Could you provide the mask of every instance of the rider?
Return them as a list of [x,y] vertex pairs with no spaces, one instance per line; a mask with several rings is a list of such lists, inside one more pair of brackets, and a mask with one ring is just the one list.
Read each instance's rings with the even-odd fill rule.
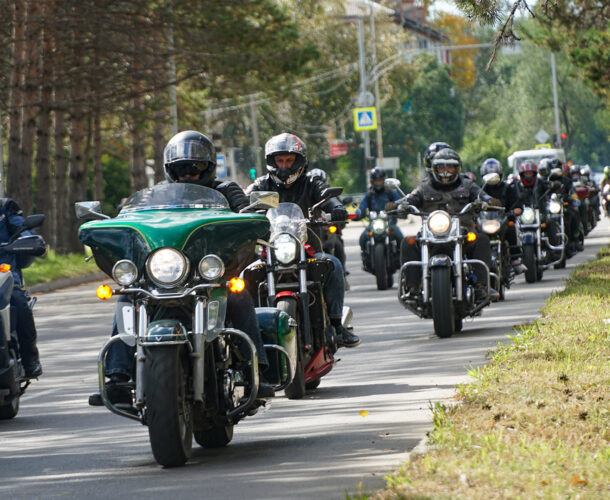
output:
[[[246,189],[247,194],[253,191],[274,191],[279,193],[280,202],[288,202],[298,204],[305,215],[311,207],[322,200],[322,193],[328,186],[318,178],[305,175],[308,165],[306,147],[303,141],[294,134],[283,133],[270,138],[265,145],[266,166],[268,174],[257,179]],[[319,228],[308,227],[308,242],[316,252],[316,257],[330,260],[335,266],[326,284],[324,291],[331,322],[344,347],[357,347],[360,343],[360,339],[343,326],[341,322],[345,290],[344,274],[341,262],[334,256],[323,252]],[[330,212],[332,221],[346,221],[348,214],[342,203],[336,198],[330,198],[322,207],[323,211]]]
[[[386,178],[386,172],[381,167],[377,166],[370,171],[369,176],[371,184],[370,189],[356,210],[356,216],[355,220],[360,220],[367,214],[367,210],[378,212],[386,210],[392,210],[397,207],[396,203],[400,197],[395,190],[386,190],[384,182]],[[363,265],[365,269],[370,269],[370,257],[367,251],[368,228],[361,233],[359,240]],[[388,219],[390,231],[390,238],[395,241],[398,249],[403,236],[397,225],[395,216]]]
[[[223,182],[216,179],[216,155],[213,143],[204,135],[199,132],[190,130],[178,133],[170,139],[164,151],[164,165],[167,182],[190,183],[207,187],[217,190],[228,200],[231,210],[236,212],[249,205],[249,201],[241,188],[234,182]],[[253,340],[257,351],[261,376],[258,393],[258,397],[265,398],[274,396],[274,388],[262,378],[262,373],[268,365],[267,357],[258,324],[252,298],[248,293],[228,293],[226,317],[233,327],[243,331]],[[106,358],[105,373],[110,379],[107,387],[109,400],[113,403],[131,403],[131,390],[123,384],[133,377],[134,363],[134,349],[121,342],[115,342],[111,347]],[[98,392],[97,393],[90,396],[89,404],[93,406],[104,405]],[[116,321],[113,327],[112,335],[116,335],[118,331]],[[123,294],[118,301],[130,301]]]
[[600,191],[595,181],[592,177],[592,171],[590,166],[587,164],[581,168],[580,172],[581,176],[581,180],[585,186],[589,189],[589,196],[591,208],[593,211],[596,221],[599,220],[600,210],[601,203],[599,193]]
[[604,175],[602,180],[601,180],[599,188],[600,188],[600,191],[603,191],[603,189],[606,185],[610,185],[610,166],[605,166],[603,171]]
[[[14,285],[10,301],[10,306],[15,308],[17,320],[16,329],[23,366],[27,378],[36,378],[42,374],[42,368],[36,343],[37,333],[32,312],[29,306],[29,298],[26,291],[21,287],[22,279],[17,264],[17,259],[15,255],[0,251],[0,263],[10,265],[14,281]],[[24,221],[23,212],[15,201],[9,198],[1,198],[0,203],[0,242],[7,242],[18,228],[22,226]],[[32,233],[26,232],[20,233],[26,235]]]
[[429,144],[424,153],[423,159],[426,173],[428,178],[432,178],[432,166],[431,162],[434,155],[442,149],[450,148],[449,144],[442,142],[434,142]]
[[[497,173],[500,177],[500,182],[496,184],[486,184],[483,189],[488,195],[500,200],[506,211],[507,216],[509,220],[514,222],[514,216],[520,215],[522,211],[522,204],[520,198],[520,189],[514,184],[509,184],[503,180],[503,168],[501,163],[495,158],[488,158],[483,163],[480,169],[480,173],[482,178],[486,175],[492,173]],[[503,236],[510,246],[511,264],[516,274],[524,273],[526,269],[521,262],[519,255],[521,251],[518,243],[516,230],[514,225],[507,225]]]
[[[429,212],[440,209],[456,214],[469,203],[480,199],[494,206],[501,206],[501,202],[485,193],[470,179],[460,175],[462,164],[460,157],[455,151],[445,147],[431,157],[431,177],[425,180],[405,198],[405,202],[399,207],[399,211],[408,211],[408,205],[414,206],[425,212]],[[465,242],[464,247],[464,253],[470,258],[481,260],[491,268],[491,253],[489,237],[483,233],[477,233],[477,237],[474,242]],[[401,262],[421,261],[421,251],[416,239],[407,238],[403,241],[401,251]],[[409,266],[405,272],[406,290],[409,295],[414,296],[419,294],[421,277],[421,269],[415,266]],[[487,296],[486,277],[482,270],[480,265],[475,265],[473,270],[477,279],[475,287],[475,294],[478,300],[482,300]],[[461,221],[464,227],[470,231],[474,231],[474,219],[472,215],[461,216]],[[500,295],[496,290],[490,289],[489,294],[491,298],[496,298]]]

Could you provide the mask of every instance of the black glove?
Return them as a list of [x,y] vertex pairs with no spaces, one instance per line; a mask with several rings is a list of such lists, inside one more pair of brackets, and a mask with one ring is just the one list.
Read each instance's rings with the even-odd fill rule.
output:
[[396,209],[398,205],[395,202],[391,201],[385,204],[385,211],[389,211],[394,210]]
[[491,206],[500,208],[503,206],[501,200],[500,200],[496,198],[490,198],[487,203]]
[[413,211],[412,206],[406,203],[401,203],[403,204],[398,205],[398,215],[401,216],[405,216],[410,214],[414,212]]
[[333,207],[331,214],[331,220],[334,221],[345,221],[348,217],[348,213],[346,209],[342,206],[338,206],[334,208]]

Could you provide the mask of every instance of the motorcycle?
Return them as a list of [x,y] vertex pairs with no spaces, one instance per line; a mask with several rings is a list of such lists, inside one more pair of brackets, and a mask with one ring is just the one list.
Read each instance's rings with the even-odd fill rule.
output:
[[[320,208],[329,198],[338,196],[343,188],[326,188],[322,200],[311,208],[307,219],[299,206],[293,203],[280,203],[277,208],[270,210],[267,214],[271,227],[270,241],[264,244],[261,254],[261,260],[248,267],[244,272],[244,278],[249,284],[256,303],[261,306],[276,307],[293,318],[297,333],[297,356],[295,360],[296,369],[294,379],[283,389],[288,399],[301,399],[307,391],[318,387],[322,377],[331,371],[337,361],[334,356],[339,346],[337,337],[327,314],[324,295],[324,286],[333,268],[333,264],[328,260],[316,258],[314,249],[307,243],[308,227],[325,227],[333,223],[320,215]],[[346,328],[350,328],[352,313],[349,307],[343,306],[342,323]]]
[[[409,213],[422,217],[422,230],[418,238],[421,249],[421,261],[405,262],[401,268],[398,297],[402,305],[422,318],[432,319],[436,335],[441,338],[449,338],[457,331],[461,331],[464,317],[478,315],[484,307],[491,303],[491,297],[489,293],[491,273],[487,265],[481,260],[463,258],[463,246],[465,242],[476,240],[476,233],[466,232],[460,221],[460,217],[487,205],[478,201],[468,204],[457,214],[451,214],[443,210],[436,210],[432,212],[423,212],[412,206],[406,207]],[[422,268],[422,286],[421,293],[414,297],[407,293],[405,270],[410,266]],[[487,290],[486,296],[476,301],[475,292],[476,277],[471,269],[474,264],[481,266],[485,270]],[[487,183],[494,176],[499,180],[499,174],[487,174],[484,179]]]
[[[20,399],[32,381],[26,376],[19,351],[19,344],[16,329],[16,314],[10,302],[15,282],[10,264],[0,264],[0,420],[12,419],[19,413]],[[42,237],[38,235],[22,235],[22,233],[40,226],[46,217],[41,214],[28,216],[25,220],[22,227],[17,230],[7,242],[0,244],[0,248],[3,252],[14,254],[17,258],[17,268],[22,269],[28,267],[33,262],[35,257],[43,256],[46,252],[46,245]],[[31,298],[27,304],[32,310],[36,302],[36,298]]]
[[382,210],[378,212],[373,211],[369,212],[369,222],[367,230],[369,238],[367,242],[367,253],[369,257],[369,265],[365,267],[365,271],[375,275],[378,290],[384,290],[393,286],[393,275],[400,266],[399,262],[400,258],[400,250],[395,240],[390,237],[390,225],[389,218],[386,212]]
[[[556,192],[547,199],[546,212],[541,214],[540,209],[529,206],[525,206],[518,220],[518,226],[522,236],[523,264],[528,268],[525,272],[525,279],[527,283],[533,283],[542,279],[544,271],[553,266],[557,268],[565,266],[566,257],[567,236],[565,232],[564,217],[564,204],[561,198]],[[555,234],[548,234],[549,228],[554,228]],[[557,239],[557,244],[551,243],[551,236]]]
[[602,195],[601,193],[602,201],[602,205],[603,205],[606,216],[610,218],[610,184],[605,184],[602,190]]
[[[234,426],[245,417],[253,415],[264,401],[257,398],[259,384],[258,357],[254,343],[245,333],[225,325],[228,294],[244,292],[245,284],[237,275],[252,260],[257,240],[267,234],[269,223],[262,213],[233,213],[226,198],[216,190],[193,184],[170,183],[156,185],[138,192],[128,198],[116,219],[102,214],[100,202],[81,202],[76,204],[77,216],[87,220],[79,229],[79,239],[91,248],[97,265],[117,282],[118,287],[100,286],[96,295],[102,299],[121,294],[115,314],[118,333],[106,342],[98,356],[99,387],[103,403],[112,413],[138,421],[147,426],[153,455],[159,464],[169,467],[183,465],[191,455],[193,437],[202,447],[213,448],[225,446],[232,440]],[[265,349],[276,357],[271,369],[279,391],[291,381],[293,370],[290,351],[295,335],[286,315],[277,309],[266,308],[255,312],[266,341]],[[135,382],[124,383],[135,394],[130,405],[109,401],[104,371],[105,359],[114,342],[123,342],[135,349]],[[242,211],[277,206],[277,193],[258,193]]]

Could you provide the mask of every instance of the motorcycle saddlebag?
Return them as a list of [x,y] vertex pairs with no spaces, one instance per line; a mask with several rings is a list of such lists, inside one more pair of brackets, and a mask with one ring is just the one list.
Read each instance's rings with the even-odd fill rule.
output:
[[[276,344],[281,346],[288,352],[293,369],[296,365],[297,357],[297,348],[296,327],[291,326],[290,316],[286,313],[276,308],[266,307],[256,308],[256,314],[262,338],[264,344]],[[276,385],[281,384],[288,376],[287,368],[284,356],[274,349],[267,349],[266,351],[269,362],[269,366],[263,374],[269,383]]]

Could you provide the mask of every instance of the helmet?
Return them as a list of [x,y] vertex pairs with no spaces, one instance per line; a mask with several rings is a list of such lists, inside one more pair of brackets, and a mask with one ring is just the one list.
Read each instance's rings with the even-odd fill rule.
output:
[[563,170],[563,164],[560,159],[556,158],[551,158],[549,159],[550,163],[550,168],[551,170],[555,168],[562,168]]
[[[385,188],[384,186],[384,182],[386,178],[386,174],[385,170],[378,166],[377,166],[370,170],[369,175],[371,186],[374,190],[374,191],[379,193],[383,192]],[[374,182],[379,181],[381,182]]]
[[495,173],[499,174],[501,180],[503,177],[503,168],[501,163],[497,159],[493,158],[487,158],[483,163],[480,169],[481,178],[490,173]]
[[[288,186],[294,183],[303,173],[306,169],[308,164],[307,162],[306,147],[303,141],[296,135],[287,133],[283,133],[273,137],[266,142],[265,149],[265,154],[268,172],[276,183],[284,186]],[[295,162],[290,167],[284,168],[280,168],[276,165],[275,156],[281,154],[296,154]]]
[[445,142],[434,142],[429,145],[426,149],[424,153],[424,163],[426,170],[430,171],[432,167],[431,161],[433,156],[442,149],[451,147]]
[[574,179],[578,179],[580,176],[580,166],[578,165],[573,165],[569,167],[569,175]]
[[557,160],[556,159],[544,158],[539,162],[538,169],[538,175],[544,178],[548,178],[550,176],[551,170],[555,167],[551,166],[553,165],[553,160]]
[[590,177],[592,172],[590,166],[587,164],[581,168],[580,173],[581,175],[586,177],[588,180]]
[[605,166],[603,172],[605,177],[610,177],[610,166]]
[[307,172],[307,176],[313,178],[319,178],[322,182],[326,183],[328,178],[328,177],[325,171],[319,168],[315,168]]
[[[534,185],[536,180],[537,165],[531,160],[524,160],[518,167],[519,175],[524,186],[530,187]],[[529,174],[528,172],[533,172],[533,174]]]
[[216,156],[215,147],[208,137],[196,131],[189,130],[178,133],[171,138],[164,150],[164,165],[166,177],[169,182],[178,182],[180,177],[187,175],[195,175],[199,174],[199,178],[185,179],[181,182],[190,182],[202,185],[208,185],[216,176]]
[[[432,176],[436,182],[444,186],[450,186],[454,184],[458,181],[461,170],[462,164],[460,157],[453,149],[447,148],[443,148],[434,155],[431,162],[432,168]],[[447,170],[446,167],[455,167],[451,170]]]

